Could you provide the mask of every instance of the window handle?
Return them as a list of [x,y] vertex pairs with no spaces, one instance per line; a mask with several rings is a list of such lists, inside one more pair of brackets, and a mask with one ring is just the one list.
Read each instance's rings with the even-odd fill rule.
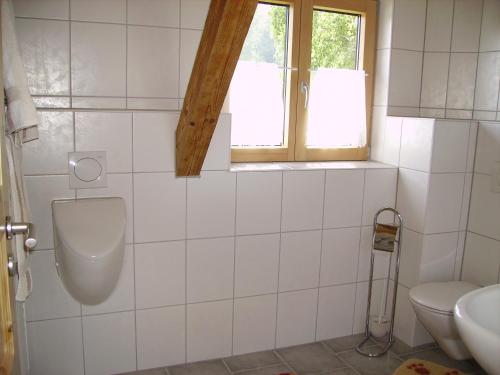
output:
[[303,81],[301,83],[301,92],[305,97],[304,104],[304,108],[307,109],[309,100],[309,85]]

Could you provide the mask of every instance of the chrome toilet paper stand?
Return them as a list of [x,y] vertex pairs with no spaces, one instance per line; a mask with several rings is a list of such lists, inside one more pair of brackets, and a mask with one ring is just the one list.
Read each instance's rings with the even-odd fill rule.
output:
[[[385,354],[390,348],[394,341],[393,330],[394,332],[394,321],[395,313],[399,271],[402,240],[403,219],[398,211],[392,208],[381,208],[375,215],[373,223],[373,231],[371,257],[368,290],[368,295],[366,315],[364,339],[356,346],[356,351],[361,354],[368,357],[379,357]],[[393,291],[391,313],[389,323],[389,332],[388,341],[380,351],[375,350],[371,348],[370,352],[366,351],[363,347],[372,336],[370,328],[370,315],[373,284],[374,262],[375,254],[374,250],[383,250],[391,252],[391,262],[392,260],[392,253],[396,252],[396,260],[393,284]],[[376,229],[380,224],[378,221],[380,215],[385,212],[391,212],[395,215],[393,225],[386,227],[397,230],[393,245],[392,250],[386,249],[381,249],[381,247],[388,247],[386,242],[385,244],[376,243],[376,239],[380,240],[380,232]],[[390,280],[390,267],[386,278]]]

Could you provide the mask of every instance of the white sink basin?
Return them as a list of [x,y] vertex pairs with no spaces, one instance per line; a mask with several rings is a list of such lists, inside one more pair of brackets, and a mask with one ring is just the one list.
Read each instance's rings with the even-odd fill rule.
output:
[[500,284],[482,288],[473,291],[466,294],[457,301],[454,312],[455,321],[462,339],[473,356],[488,374],[493,375],[500,375]]

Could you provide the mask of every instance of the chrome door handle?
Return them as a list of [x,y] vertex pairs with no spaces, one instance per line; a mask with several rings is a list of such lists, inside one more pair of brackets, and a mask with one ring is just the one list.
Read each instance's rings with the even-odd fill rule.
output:
[[34,235],[34,227],[32,223],[11,223],[11,216],[6,216],[4,225],[0,225],[0,232],[5,232],[7,240],[12,240],[14,235],[22,234],[24,237],[24,243],[25,247],[29,250],[33,249],[36,245],[37,241]]

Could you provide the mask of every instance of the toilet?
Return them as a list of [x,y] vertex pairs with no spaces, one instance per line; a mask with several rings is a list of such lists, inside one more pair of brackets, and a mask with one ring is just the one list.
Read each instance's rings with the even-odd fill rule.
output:
[[455,325],[453,313],[454,307],[459,298],[471,291],[479,288],[478,286],[467,282],[459,281],[453,281],[449,282],[439,282],[422,284],[412,288],[409,292],[409,297],[417,317],[430,334],[444,351],[452,358],[459,360],[471,358],[471,355],[460,337],[456,326]]
[[124,252],[126,217],[125,201],[121,198],[115,197],[111,198],[91,198],[71,200],[53,200],[52,205],[56,265],[58,273],[66,289],[75,299],[83,304],[96,305],[106,300],[115,288],[122,268]]

